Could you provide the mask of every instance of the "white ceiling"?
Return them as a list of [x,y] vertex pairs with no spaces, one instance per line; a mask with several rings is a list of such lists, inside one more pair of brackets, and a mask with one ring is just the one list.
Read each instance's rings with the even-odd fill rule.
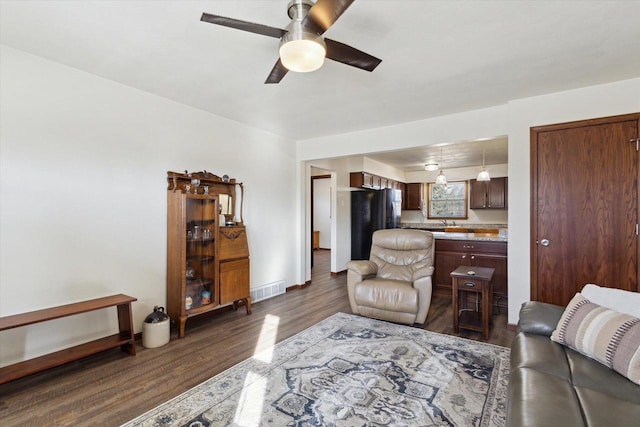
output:
[[267,131],[297,140],[384,126],[502,104],[515,99],[640,76],[640,1],[447,1],[357,0],[324,35],[383,59],[376,71],[370,73],[328,60],[320,70],[305,74],[288,73],[279,85],[262,84],[276,60],[279,40],[199,21],[202,11],[282,28],[288,23],[286,8],[288,0],[252,1],[21,1],[1,0],[0,5],[0,43]]
[[484,151],[486,165],[508,164],[508,141],[506,137],[501,137],[490,140],[427,146],[416,148],[369,154],[365,156],[404,171],[418,171],[425,170],[426,163],[437,163],[443,169],[461,168],[481,165]]

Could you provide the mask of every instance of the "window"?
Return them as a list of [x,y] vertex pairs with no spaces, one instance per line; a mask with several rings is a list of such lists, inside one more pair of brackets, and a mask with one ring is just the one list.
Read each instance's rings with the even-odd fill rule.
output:
[[433,183],[428,183],[428,219],[467,219],[467,182],[450,182],[446,185],[437,185]]

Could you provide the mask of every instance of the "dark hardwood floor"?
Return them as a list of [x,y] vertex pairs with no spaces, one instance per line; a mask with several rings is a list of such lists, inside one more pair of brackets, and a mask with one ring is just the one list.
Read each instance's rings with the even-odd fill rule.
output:
[[[178,339],[174,330],[169,344],[155,349],[144,349],[138,341],[136,349],[138,355],[131,357],[117,350],[111,350],[0,386],[0,425],[5,426],[39,426],[62,425],[112,426],[119,425],[145,412],[253,355],[256,351],[287,338],[338,312],[351,313],[346,292],[346,275],[330,276],[329,250],[314,251],[315,261],[311,286],[253,304],[253,314],[247,316],[244,310],[221,312],[210,317],[188,320],[185,338]],[[451,301],[443,298],[433,298],[426,324],[419,327],[440,333],[453,334]],[[506,313],[494,315],[489,342],[503,346],[510,346],[514,333],[508,330]],[[459,336],[482,341],[481,333],[462,330]]]

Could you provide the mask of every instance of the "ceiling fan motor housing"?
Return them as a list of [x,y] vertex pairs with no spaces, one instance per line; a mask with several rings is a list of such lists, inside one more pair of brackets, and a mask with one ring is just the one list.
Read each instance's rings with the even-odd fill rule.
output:
[[315,3],[310,0],[291,0],[288,5],[287,13],[290,19],[297,20],[302,20],[307,14],[309,10]]

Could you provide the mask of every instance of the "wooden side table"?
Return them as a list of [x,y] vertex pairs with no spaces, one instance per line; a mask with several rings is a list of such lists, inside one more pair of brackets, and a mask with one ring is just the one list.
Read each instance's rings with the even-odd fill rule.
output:
[[[460,328],[482,332],[485,339],[489,339],[489,329],[492,318],[491,302],[493,301],[493,290],[491,280],[495,269],[482,267],[468,266],[463,265],[451,272],[452,284],[454,332],[458,333]],[[473,309],[468,308],[468,298],[470,293],[475,294],[476,302],[476,307]]]

